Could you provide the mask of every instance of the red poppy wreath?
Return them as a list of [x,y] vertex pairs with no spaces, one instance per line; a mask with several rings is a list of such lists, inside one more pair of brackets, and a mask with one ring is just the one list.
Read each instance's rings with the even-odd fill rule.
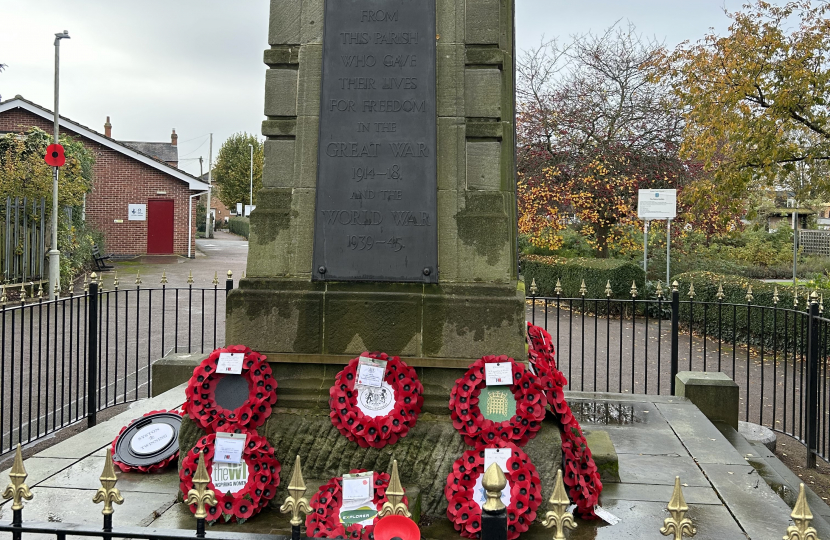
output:
[[[365,352],[360,357],[352,359],[344,369],[337,374],[334,385],[330,388],[330,416],[333,424],[342,434],[362,447],[382,448],[388,444],[393,444],[406,435],[415,424],[423,404],[423,387],[417,377],[415,370],[396,356],[391,357],[384,353],[371,353]],[[356,385],[360,358],[366,358],[386,361],[385,373],[380,387]]]
[[[263,425],[277,399],[276,389],[278,384],[265,357],[243,345],[235,345],[214,350],[200,365],[196,367],[186,389],[187,402],[184,407],[189,416],[208,432],[214,432],[228,426],[240,426],[253,429]],[[241,377],[247,384],[248,398],[239,406],[231,410],[224,407],[216,401],[217,387],[231,381],[224,381],[228,377]],[[221,353],[244,353],[243,363],[241,375],[227,375],[216,372],[218,361]]]
[[[111,454],[113,458],[113,463],[123,472],[137,472],[150,473],[160,471],[172,463],[177,461],[179,456],[178,443],[178,431],[184,411],[177,410],[159,410],[148,412],[140,418],[134,419],[121,429],[111,445]],[[168,418],[157,423],[152,420]],[[129,440],[124,439],[125,433]]]
[[[475,450],[468,450],[454,463],[452,472],[448,475],[445,493],[448,503],[447,516],[462,537],[475,538],[479,536],[481,528],[481,507],[486,500],[481,481],[484,471],[485,448],[481,447]],[[507,539],[513,540],[528,529],[530,525],[536,518],[536,511],[542,502],[540,477],[527,455],[513,443],[498,441],[490,446],[496,448],[509,448],[513,454],[508,458],[506,476],[508,484],[502,494],[502,501],[507,508],[508,524]]]
[[[499,440],[511,441],[520,446],[525,445],[539,430],[545,415],[546,397],[539,378],[521,364],[506,356],[484,356],[472,364],[464,376],[457,380],[452,390],[449,405],[454,427],[463,435],[467,445],[474,446],[480,444],[489,445]],[[510,362],[512,369],[513,384],[487,387],[485,376],[485,364]],[[487,392],[487,400],[484,413],[481,409],[483,392]],[[485,415],[505,419],[498,421],[488,419]],[[507,394],[507,388],[513,396]]]
[[[375,525],[379,518],[375,517],[371,525],[361,525],[357,523],[346,525],[340,521],[340,513],[342,502],[342,477],[335,477],[319,488],[310,501],[311,512],[306,517],[307,537],[328,538],[343,537],[353,539],[372,539]],[[374,491],[373,504],[378,512],[387,500],[386,493],[390,478],[389,474],[373,472]],[[355,469],[348,472],[351,474],[367,472],[363,469]],[[403,498],[404,504],[408,504],[406,497]]]
[[[184,458],[179,474],[181,491],[185,499],[190,490],[194,488],[193,477],[196,472],[199,457],[201,454],[212,479],[207,488],[214,491],[218,504],[206,508],[208,515],[206,519],[210,523],[235,521],[241,523],[261,511],[276,494],[276,489],[280,482],[279,474],[281,467],[274,455],[274,450],[263,437],[253,432],[247,432],[247,442],[243,454],[242,464],[213,463],[216,433],[203,436]],[[190,505],[191,512],[196,512],[196,505]],[[237,433],[247,431],[242,429],[235,429]]]

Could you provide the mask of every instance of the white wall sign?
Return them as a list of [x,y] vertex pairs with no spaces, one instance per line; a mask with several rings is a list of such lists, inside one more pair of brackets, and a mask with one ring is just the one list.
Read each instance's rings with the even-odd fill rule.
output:
[[135,220],[140,221],[146,221],[147,208],[147,204],[128,204],[128,219],[131,221]]
[[640,189],[638,195],[638,218],[644,220],[651,220],[674,219],[677,213],[676,204],[676,189]]

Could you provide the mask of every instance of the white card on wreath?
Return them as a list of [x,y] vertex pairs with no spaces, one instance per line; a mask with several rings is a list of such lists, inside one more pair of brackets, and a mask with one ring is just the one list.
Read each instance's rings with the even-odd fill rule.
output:
[[357,385],[377,387],[378,388],[382,386],[385,376],[387,361],[360,356],[357,373]]
[[511,449],[507,448],[485,448],[484,463],[484,471],[486,472],[493,463],[495,463],[501,468],[502,472],[507,473],[508,471],[507,464],[507,460],[511,457],[512,453]]
[[241,374],[243,366],[244,357],[244,353],[230,353],[224,352],[219,354],[219,358],[217,364],[216,372],[220,374]]
[[247,434],[241,433],[220,433],[216,433],[214,453],[214,462],[235,464],[239,464],[242,460],[242,456],[247,440]]
[[344,474],[342,482],[342,492],[344,500],[363,501],[373,499],[373,470],[368,472],[352,474]]
[[505,362],[485,363],[485,372],[486,386],[507,385],[512,384],[512,363],[506,360]]

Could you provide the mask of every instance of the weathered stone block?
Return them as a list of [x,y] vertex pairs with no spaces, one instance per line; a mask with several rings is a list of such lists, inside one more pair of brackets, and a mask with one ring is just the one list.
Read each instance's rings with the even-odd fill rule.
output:
[[287,44],[296,44],[300,43],[300,26],[301,4],[298,0],[271,0],[270,12],[269,35],[269,42],[272,45]]
[[265,116],[296,116],[297,106],[297,88],[298,82],[297,75],[297,71],[293,69],[269,69],[266,73],[265,100]]
[[465,81],[465,92],[466,116],[476,118],[502,118],[502,72],[497,69],[466,69],[464,77]]
[[618,457],[610,437],[607,431],[590,429],[583,431],[588,446],[591,451],[592,456],[600,474],[600,478],[603,483],[618,483],[620,482]]
[[291,276],[301,276],[310,277],[312,268],[312,252],[315,204],[316,204],[316,189],[306,188],[298,188],[293,191],[292,208],[294,217],[291,224],[291,235],[292,241],[291,258],[289,266]]
[[280,45],[264,51],[263,59],[264,63],[270,67],[285,67],[290,65],[299,63],[299,55],[300,45]]
[[456,221],[454,217],[458,207],[458,192],[454,190],[439,190],[437,198],[438,222],[438,255],[439,275],[441,282],[451,282],[460,280],[458,254],[458,235]]
[[295,165],[296,185],[299,187],[310,188],[316,188],[317,174],[317,165],[319,122],[319,116],[301,116],[297,118],[296,154],[294,161]]
[[311,43],[322,43],[323,35],[324,7],[324,0],[293,0],[296,4],[302,2],[302,9],[300,25],[300,43],[304,44]]
[[508,282],[513,279],[511,259],[515,249],[511,242],[511,220],[508,205],[510,198],[508,193],[495,191],[467,191],[463,207],[455,216],[459,241],[459,260],[465,261],[465,281]]
[[282,118],[284,119],[268,120],[262,121],[262,135],[269,137],[291,137],[296,136],[296,127],[297,121],[292,118]]
[[[468,119],[466,123],[466,135],[468,139],[493,138],[502,140],[506,138],[505,135],[510,135],[512,132],[512,125],[508,122],[501,122],[485,121]],[[510,150],[512,154],[512,146]]]
[[438,43],[464,43],[465,18],[465,8],[464,3],[457,0],[436,0],[436,30],[438,37]]
[[466,147],[467,189],[497,191],[501,189],[501,142],[467,142]]
[[465,176],[465,119],[460,117],[439,117],[437,131],[437,152],[438,190],[452,190],[463,189],[464,185],[461,181]]
[[196,366],[208,356],[207,354],[185,353],[170,353],[152,364],[151,369],[151,381],[152,397],[155,397],[177,386],[190,380]]
[[701,372],[683,371],[676,374],[675,395],[687,398],[698,407],[703,414],[712,421],[722,421],[732,426],[736,431],[739,427],[738,421],[739,411],[739,386],[725,374],[720,372]]
[[295,147],[296,145],[294,140],[267,140],[264,144],[264,163],[262,180],[264,188],[288,188],[293,187],[294,181],[294,165]]
[[466,0],[466,34],[465,41],[469,44],[498,44],[500,35],[500,0]]
[[298,115],[309,115],[314,116],[319,115],[320,107],[321,74],[322,66],[322,44],[307,44],[302,46],[299,56],[300,63],[299,70],[299,82],[297,102]]
[[504,66],[505,54],[503,50],[491,47],[477,47],[467,47],[465,51],[466,64],[471,65],[483,65]]
[[438,116],[457,117],[465,117],[464,108],[465,97],[464,84],[464,44],[448,44],[438,43],[436,53],[436,108]]

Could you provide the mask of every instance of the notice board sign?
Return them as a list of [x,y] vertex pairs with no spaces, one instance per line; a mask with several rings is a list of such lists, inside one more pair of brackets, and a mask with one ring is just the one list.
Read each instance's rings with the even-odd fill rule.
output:
[[674,219],[677,213],[676,202],[676,189],[640,189],[638,192],[638,218],[642,220],[655,220]]

